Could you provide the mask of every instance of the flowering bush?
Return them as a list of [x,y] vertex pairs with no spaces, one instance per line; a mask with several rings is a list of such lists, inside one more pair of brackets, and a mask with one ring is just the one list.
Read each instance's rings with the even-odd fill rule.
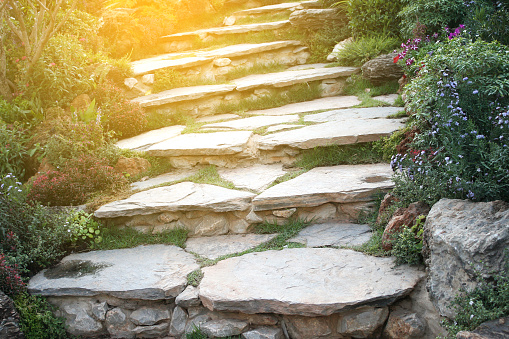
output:
[[108,131],[113,131],[118,136],[125,138],[137,135],[145,130],[148,122],[144,111],[139,104],[131,102],[126,98],[122,90],[111,82],[105,82],[97,87],[93,94],[101,113],[101,120]]
[[[26,290],[26,285],[23,281],[17,269],[16,265],[13,267],[7,262],[4,254],[0,252],[0,290],[9,296],[13,296],[23,292]],[[13,233],[9,231],[9,235],[13,236]]]
[[33,155],[37,148],[30,150],[28,147],[28,143],[30,138],[20,125],[10,125],[0,124],[0,175],[4,175],[11,173],[18,177],[23,178],[25,174],[25,163],[28,158]]
[[414,113],[421,132],[415,137],[411,151],[407,154],[400,154],[393,158],[392,165],[397,172],[395,193],[404,201],[411,202],[420,200],[432,204],[442,197],[459,198],[467,198],[478,201],[500,199],[509,200],[509,107],[509,48],[494,42],[488,43],[480,40],[473,42],[464,38],[456,37],[436,45],[421,59],[415,61],[421,66],[415,77],[407,87],[407,108]]
[[32,201],[37,201],[46,205],[58,206],[83,204],[93,193],[103,191],[115,189],[126,185],[127,181],[122,175],[114,171],[113,167],[107,165],[107,159],[97,157],[90,155],[82,155],[81,157],[67,160],[59,170],[48,172],[39,176],[33,181],[28,197]]

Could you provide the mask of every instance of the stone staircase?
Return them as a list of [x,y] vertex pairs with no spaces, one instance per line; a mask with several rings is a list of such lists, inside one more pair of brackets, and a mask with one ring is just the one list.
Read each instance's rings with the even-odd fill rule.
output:
[[[224,337],[240,335],[244,338],[377,338],[391,321],[391,311],[417,294],[414,290],[425,276],[420,270],[404,266],[395,267],[391,258],[376,258],[345,248],[365,244],[371,235],[368,225],[355,224],[360,212],[373,206],[373,194],[390,191],[392,172],[388,164],[347,165],[315,168],[276,185],[276,180],[295,171],[292,166],[303,152],[315,147],[364,143],[389,135],[403,126],[404,120],[391,117],[401,109],[397,107],[355,108],[361,102],[355,97],[341,95],[346,79],[359,69],[306,64],[310,52],[300,41],[275,41],[183,52],[191,48],[196,39],[210,43],[219,35],[242,34],[289,25],[287,21],[235,26],[237,20],[247,16],[289,13],[305,6],[316,6],[316,0],[278,4],[240,11],[225,19],[225,26],[162,37],[169,53],[133,63],[135,77],[126,81],[139,104],[162,115],[182,112],[196,119],[195,133],[184,133],[187,126],[169,126],[117,142],[120,148],[144,151],[153,156],[165,158],[176,169],[169,173],[132,184],[133,193],[129,198],[106,204],[94,212],[96,217],[118,227],[130,227],[142,232],[156,233],[183,227],[190,231],[185,249],[167,245],[140,246],[136,248],[73,254],[63,259],[57,267],[41,272],[30,281],[29,291],[46,296],[59,308],[58,314],[65,317],[71,334],[87,337],[136,338],[179,338],[199,327],[210,337]],[[152,94],[153,72],[166,69],[177,70],[185,76],[199,76],[215,80],[235,68],[273,62],[285,65],[287,70],[265,74],[253,74],[222,84],[185,87]],[[321,98],[256,111],[216,113],[219,105],[263,98],[276,93],[283,95],[298,84],[319,86]],[[313,220],[313,224],[299,233],[283,251],[246,252],[274,238],[274,234],[252,234],[253,226],[264,221],[283,224],[290,218]],[[191,182],[185,180],[208,165],[215,165],[220,178],[232,184],[235,189]],[[202,269],[203,278],[197,288],[190,285],[188,275],[197,274],[201,262],[223,259]],[[417,338],[433,337],[424,327]]]

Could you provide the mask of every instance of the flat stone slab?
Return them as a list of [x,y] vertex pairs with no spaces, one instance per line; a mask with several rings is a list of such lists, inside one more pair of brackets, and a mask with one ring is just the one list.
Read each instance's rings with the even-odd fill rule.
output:
[[124,216],[145,215],[164,212],[207,210],[214,212],[244,211],[251,207],[251,201],[255,194],[248,192],[233,190],[217,186],[205,184],[198,184],[190,182],[183,182],[170,186],[160,187],[137,193],[126,199],[114,202],[104,205],[95,211],[94,215],[98,218],[112,218]]
[[248,111],[247,114],[258,115],[265,115],[274,116],[296,114],[324,110],[340,109],[355,106],[361,103],[356,96],[337,96],[333,97],[329,97],[317,99],[310,101],[295,103],[279,107],[261,110]]
[[181,180],[197,173],[198,169],[194,169],[184,170],[180,170],[176,169],[170,173],[166,173],[146,180],[136,182],[131,184],[131,189],[136,190],[143,190],[157,186],[163,184],[175,181]]
[[297,207],[312,207],[321,205],[329,202],[346,203],[369,201],[374,193],[392,188],[394,184],[391,179],[393,173],[389,164],[370,164],[366,165],[345,165],[329,167],[321,167],[315,168],[293,179],[271,187],[253,199],[254,211],[281,209]]
[[219,27],[198,30],[191,32],[185,32],[164,36],[160,39],[165,42],[177,40],[181,40],[183,38],[188,38],[196,36],[200,37],[210,35],[217,35],[238,34],[261,31],[266,30],[273,30],[280,29],[291,24],[289,20],[284,20],[280,21],[265,23],[258,23],[242,25]]
[[217,58],[234,58],[252,54],[256,54],[275,50],[288,47],[294,47],[305,46],[300,41],[292,40],[286,41],[278,41],[265,43],[251,44],[238,44],[212,50],[208,50],[196,51],[192,53],[187,52],[181,53],[169,53],[145,59],[132,62],[131,64],[133,68],[134,76],[140,76],[157,70],[166,68],[179,69],[195,67],[212,61]]
[[380,307],[388,305],[410,293],[424,274],[416,269],[408,266],[395,266],[392,258],[377,258],[349,250],[319,248],[321,249],[299,248],[253,253],[221,261],[214,266],[203,268],[204,277],[200,285],[200,298],[205,306],[211,310],[241,312],[250,314],[259,313],[270,313],[309,316],[323,316],[365,305]]
[[167,245],[151,245],[133,248],[72,254],[66,257],[55,268],[43,270],[31,279],[28,287],[30,293],[46,296],[92,296],[104,294],[119,298],[153,300],[163,300],[178,296],[185,288],[187,284],[187,274],[199,268],[193,255],[186,252],[179,247]]
[[309,149],[321,146],[338,145],[342,145],[376,141],[382,137],[387,136],[404,127],[404,120],[400,119],[350,119],[352,120],[334,121],[315,125],[307,126],[297,130],[284,131],[264,136],[258,142],[258,148],[262,150],[272,150],[284,146],[300,149]]
[[256,164],[252,166],[243,168],[241,167],[232,169],[220,168],[218,170],[219,175],[224,179],[230,181],[237,187],[243,189],[247,189],[257,191],[261,191],[265,189],[277,179],[287,173],[283,169],[281,164],[267,165]]
[[185,126],[176,125],[154,130],[129,138],[118,141],[115,145],[120,148],[124,149],[137,150],[144,150],[153,145],[164,141],[180,135],[185,128]]
[[172,156],[195,155],[227,155],[240,153],[247,148],[247,145],[252,133],[251,131],[232,131],[233,132],[198,133],[184,134],[152,146],[146,150],[148,154],[155,156]]
[[302,4],[298,2],[292,2],[288,3],[282,3],[254,8],[239,11],[232,14],[232,16],[238,17],[242,17],[254,15],[267,14],[275,13],[283,11],[290,11],[295,9]]
[[[373,97],[371,98],[373,99],[385,102],[390,104],[393,105],[397,99],[399,95],[397,94],[386,94],[388,95],[384,95]],[[400,109],[403,110],[403,108]]]
[[188,239],[186,243],[186,251],[193,252],[209,259],[214,260],[222,256],[238,253],[251,249],[276,237],[276,234],[244,234],[242,235],[231,235],[207,237],[193,238]]
[[278,132],[280,131],[292,129],[301,128],[305,126],[303,125],[297,125],[288,124],[284,125],[278,125],[269,127],[267,130],[268,133]]
[[241,119],[226,122],[214,123],[205,125],[201,128],[208,129],[222,129],[245,130],[253,130],[258,128],[287,123],[294,123],[299,121],[300,117],[297,115],[285,115],[283,116],[257,116]]
[[260,87],[284,87],[306,82],[337,78],[340,77],[347,77],[357,72],[360,68],[350,67],[331,67],[329,68],[322,68],[287,71],[263,74],[254,74],[232,81],[238,91],[244,91]]
[[148,107],[159,106],[176,102],[199,99],[214,95],[219,95],[231,92],[235,89],[235,85],[222,84],[220,85],[209,85],[186,87],[172,89],[158,93],[139,97],[132,100],[132,102],[137,102],[143,107]]
[[304,118],[304,122],[313,122],[318,123],[336,121],[341,121],[363,119],[385,119],[390,116],[402,111],[402,107],[371,107],[367,108],[352,108],[335,110],[319,113],[306,115]]
[[338,246],[359,246],[369,241],[371,237],[372,233],[369,225],[351,224],[328,222],[330,223],[315,224],[305,228],[295,237],[288,240],[291,242],[301,243],[309,247]]

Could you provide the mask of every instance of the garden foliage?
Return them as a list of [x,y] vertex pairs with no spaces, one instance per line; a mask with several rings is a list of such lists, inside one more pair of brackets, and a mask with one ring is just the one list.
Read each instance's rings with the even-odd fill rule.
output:
[[354,37],[377,36],[386,36],[399,37],[399,25],[400,21],[398,14],[402,7],[402,0],[389,1],[381,0],[349,0],[340,2],[338,4],[346,2],[347,15],[349,22],[349,26]]
[[432,45],[424,55],[417,53],[415,61],[408,69],[408,73],[414,76],[406,91],[408,108],[414,113],[421,132],[416,137],[408,154],[396,156],[391,163],[397,172],[395,193],[407,202],[424,201],[431,205],[442,197],[459,198],[467,198],[477,201],[501,199],[509,200],[509,91],[509,48],[496,42],[488,43],[481,40],[473,41],[460,37],[454,37],[441,43]]

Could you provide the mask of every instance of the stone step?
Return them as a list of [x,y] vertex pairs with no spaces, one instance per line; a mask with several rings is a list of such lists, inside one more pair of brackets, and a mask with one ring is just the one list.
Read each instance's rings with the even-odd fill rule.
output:
[[243,34],[247,35],[258,32],[270,30],[272,31],[290,27],[290,20],[283,20],[274,22],[248,24],[242,25],[228,26],[203,29],[191,32],[186,32],[173,34],[161,37],[160,42],[164,50],[168,52],[181,51],[192,49],[196,41],[203,42],[213,41],[216,37],[231,35],[238,35]]
[[[277,335],[287,330],[293,338],[344,337],[359,336],[372,338],[376,330],[381,330],[389,315],[389,306],[410,294],[425,273],[409,266],[395,266],[392,258],[376,258],[350,250],[327,248],[299,248],[251,253],[223,260],[214,265],[202,268],[203,276],[198,288],[187,286],[186,276],[199,267],[194,255],[174,246],[164,245],[151,245],[127,249],[83,253],[67,256],[54,268],[42,271],[31,279],[28,286],[30,293],[48,296],[48,301],[57,306],[71,334],[86,337],[108,336],[118,338],[182,336],[197,326],[218,336],[238,335],[244,332],[272,330]],[[229,244],[237,239],[223,240],[215,238],[222,250],[236,250]],[[192,247],[214,257],[218,253],[188,244]],[[250,238],[251,247],[263,240]]]
[[235,24],[236,20],[241,18],[250,17],[261,15],[270,15],[274,14],[287,13],[289,14],[295,10],[300,8],[304,8],[304,6],[317,5],[320,3],[316,0],[312,0],[310,1],[296,2],[282,3],[247,9],[239,11],[233,13],[222,22],[226,26],[230,26]]
[[236,190],[205,184],[186,182],[150,189],[134,194],[129,198],[104,205],[94,212],[98,219],[113,220],[115,225],[131,227],[144,232],[157,232],[178,227],[186,227],[192,236],[208,236],[249,233],[252,225],[264,220],[280,223],[291,217],[296,217],[309,220],[314,219],[318,222],[333,220],[349,221],[356,220],[361,210],[370,209],[375,193],[388,191],[393,185],[391,180],[392,170],[388,164],[374,164],[370,165],[348,165],[316,168],[293,179],[267,188],[275,180],[285,174],[281,166],[256,165],[252,167],[232,169],[219,169],[219,176],[249,191]]
[[142,75],[150,74],[158,70],[167,69],[179,70],[185,75],[194,75],[198,74],[205,78],[214,78],[225,73],[235,67],[253,65],[255,62],[260,63],[278,63],[288,65],[293,65],[305,63],[309,55],[307,47],[302,42],[292,40],[290,41],[278,41],[265,43],[251,44],[242,44],[234,45],[212,50],[202,50],[184,53],[169,53],[146,59],[135,61],[131,63],[135,77],[141,80]]
[[313,82],[320,84],[323,97],[335,96],[342,93],[345,84],[346,78],[360,70],[358,68],[348,67],[320,67],[322,68],[306,69],[251,75],[234,80],[229,84],[196,86],[173,89],[154,94],[139,97],[131,100],[148,109],[158,109],[158,111],[171,113],[177,111],[183,111],[192,116],[199,117],[213,114],[214,109],[222,103],[237,103],[244,99],[254,99],[271,94],[279,93],[294,85]]

